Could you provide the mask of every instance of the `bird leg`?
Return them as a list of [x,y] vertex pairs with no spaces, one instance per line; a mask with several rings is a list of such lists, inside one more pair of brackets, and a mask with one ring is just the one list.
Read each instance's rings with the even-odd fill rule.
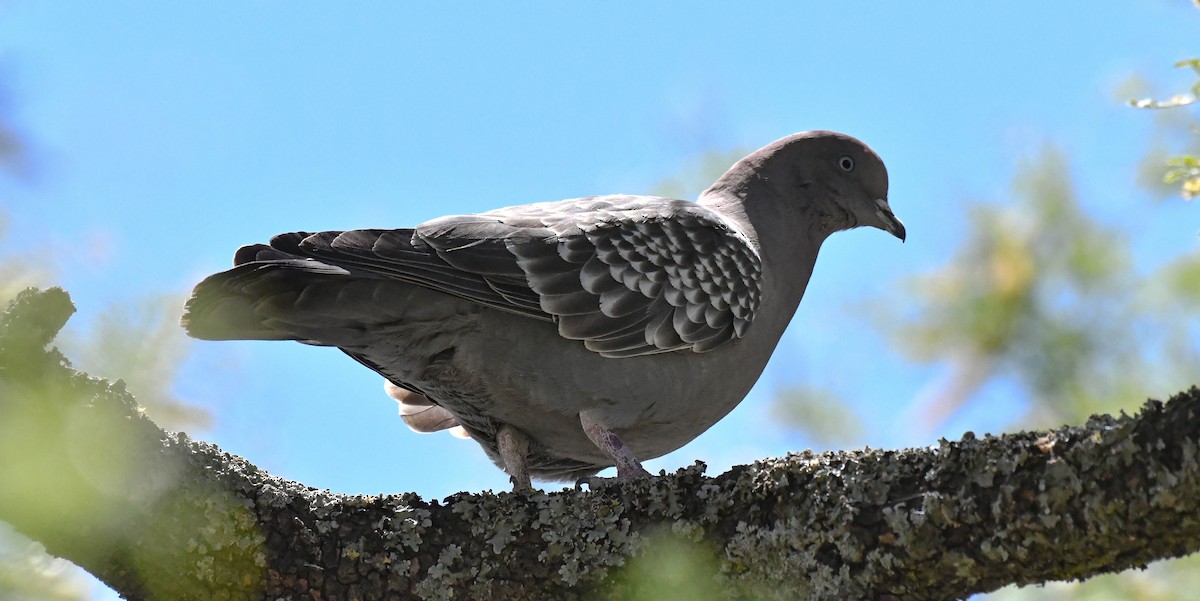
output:
[[514,492],[523,491],[532,489],[531,481],[528,469],[528,453],[530,440],[527,435],[509,424],[502,424],[497,433],[497,444],[499,453],[504,464],[504,471],[508,473],[514,488]]
[[[584,411],[579,414],[583,431],[596,447],[614,462],[618,473],[615,480],[620,481],[647,478],[652,475],[644,469],[634,454],[619,438],[616,434],[591,417],[588,411]],[[576,484],[587,483],[591,488],[610,479],[593,476],[581,480]]]

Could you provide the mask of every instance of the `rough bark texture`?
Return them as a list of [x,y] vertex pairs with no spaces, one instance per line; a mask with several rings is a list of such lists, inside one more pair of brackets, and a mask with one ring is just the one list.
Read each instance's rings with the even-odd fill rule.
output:
[[944,441],[930,448],[792,454],[706,478],[701,464],[670,475],[594,491],[517,494],[457,494],[439,502],[410,494],[382,497],[336,495],[272,476],[210,445],[162,431],[142,415],[122,386],[74,372],[57,350],[46,349],[73,309],[64,291],[24,292],[0,319],[0,517],[57,554],[84,567],[130,599],[551,599],[606,598],[634,585],[614,575],[655,537],[670,536],[706,546],[718,559],[711,583],[732,598],[841,599],[952,599],[1005,586],[1077,578],[1134,567],[1200,549],[1200,389],[1182,392],[1165,404],[1150,400],[1136,417],[1094,417],[1085,425],[1049,431]]

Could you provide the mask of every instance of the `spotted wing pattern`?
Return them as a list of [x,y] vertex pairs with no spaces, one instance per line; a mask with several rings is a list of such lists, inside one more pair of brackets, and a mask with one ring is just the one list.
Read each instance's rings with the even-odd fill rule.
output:
[[284,234],[273,239],[270,246],[249,247],[238,253],[248,261],[273,251],[309,257],[356,272],[393,278],[438,290],[495,308],[555,322],[562,337],[583,341],[588,349],[613,358],[682,350],[705,352],[746,334],[760,301],[761,259],[747,238],[712,210],[688,201],[632,196],[608,196],[510,207],[481,214],[443,217],[410,229]]

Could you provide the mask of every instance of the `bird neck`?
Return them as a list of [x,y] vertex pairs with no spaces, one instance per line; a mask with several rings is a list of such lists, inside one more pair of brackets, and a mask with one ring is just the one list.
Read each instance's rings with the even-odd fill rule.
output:
[[822,204],[807,188],[788,192],[777,190],[773,182],[763,179],[739,179],[729,183],[723,178],[699,196],[697,203],[722,216],[727,223],[748,237],[755,248],[765,255],[770,254],[791,264],[800,256],[807,257],[814,254],[826,238],[834,232],[844,228],[836,211],[828,203]]
[[[772,183],[762,178],[743,178],[731,181],[723,178],[699,196],[698,203],[721,215],[728,222],[749,237],[754,247],[759,251],[763,264],[763,303],[775,305],[774,310],[763,312],[783,319],[784,326],[790,320],[800,302],[812,273],[820,247],[828,236],[839,229],[831,220],[828,209],[812,199],[807,188],[784,196]],[[765,202],[754,202],[761,197]]]
[[725,190],[714,192],[712,187],[699,196],[697,203],[712,211],[722,217],[731,228],[745,235],[756,250],[761,250],[757,229],[748,214],[744,200],[745,194]]
[[[753,155],[736,164],[698,197],[698,203],[719,213],[757,242],[758,236],[764,232],[777,232],[788,238],[805,235],[819,244],[832,233],[849,227],[849,214],[832,199],[832,190],[824,189],[816,178],[793,172],[790,178],[764,176],[760,158]],[[764,247],[775,246],[767,243]],[[786,242],[783,247],[791,246]]]

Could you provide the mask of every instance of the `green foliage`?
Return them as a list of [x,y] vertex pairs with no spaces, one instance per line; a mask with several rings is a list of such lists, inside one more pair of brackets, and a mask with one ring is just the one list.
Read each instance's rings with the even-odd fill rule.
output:
[[735,163],[749,153],[748,149],[740,147],[724,151],[706,151],[687,163],[677,174],[660,182],[651,188],[651,193],[658,196],[673,198],[694,198]]
[[[112,303],[91,324],[85,324],[82,329],[65,332],[58,342],[80,369],[97,376],[123,380],[145,409],[157,423],[168,429],[205,429],[211,424],[211,418],[206,411],[187,404],[172,391],[180,366],[190,350],[191,342],[178,325],[185,297],[181,294],[163,294],[159,293],[122,303]],[[0,303],[6,303],[22,290],[29,287],[48,287],[58,278],[52,263],[44,258],[55,255],[53,249],[31,249],[22,253],[0,256]],[[0,240],[4,234],[5,216],[0,212]]]
[[[183,303],[180,295],[156,295],[124,305],[115,303],[96,319],[87,335],[63,335],[61,342],[77,365],[95,375],[124,379],[145,410],[165,428],[205,428],[211,422],[207,411],[183,403],[171,390],[190,343],[178,326],[178,313]],[[80,573],[69,564],[46,555],[43,547],[6,528],[0,531],[0,599],[73,601],[87,598],[87,590]],[[30,286],[45,287],[56,278],[53,268],[43,257],[48,254],[43,248],[0,258],[0,304],[5,304],[21,290]],[[0,424],[0,438],[9,444],[29,436],[40,436],[36,422]],[[82,441],[94,439],[106,433],[92,424],[79,424],[79,430],[64,443],[67,448],[77,448]],[[109,458],[121,445],[118,439],[90,447],[110,450],[100,455]],[[49,515],[68,515],[79,508],[43,507]],[[87,463],[90,452],[75,453],[79,461]],[[41,478],[47,474],[28,474],[29,479]],[[65,500],[84,496],[60,495]],[[98,465],[117,465],[107,460]]]
[[[16,601],[74,601],[86,599],[89,592],[82,573],[68,562],[50,557],[42,546],[15,532],[5,524],[0,523],[0,599]],[[32,286],[45,286],[54,280],[55,273],[49,262],[38,256],[41,249],[29,249],[24,252],[0,258],[0,306],[6,305],[19,291]],[[16,128],[7,118],[6,112],[0,111],[0,167],[15,175],[26,175],[29,166],[26,147]],[[8,216],[0,211],[0,240],[7,234]],[[0,109],[3,109],[3,89],[0,89]]]
[[17,131],[16,125],[8,119],[5,109],[7,97],[6,90],[0,81],[0,168],[4,168],[14,175],[26,175],[29,167],[27,159],[28,151],[23,138]]
[[[941,421],[989,381],[1005,381],[1017,385],[1030,406],[1024,425],[1051,425],[1082,420],[1095,413],[1113,413],[1144,397],[1162,395],[1175,387],[1193,385],[1200,357],[1200,249],[1193,249],[1147,274],[1138,273],[1131,264],[1126,238],[1135,234],[1100,224],[1086,209],[1073,188],[1065,156],[1052,148],[1019,168],[1012,202],[1003,205],[981,204],[969,206],[970,222],[962,248],[943,266],[903,283],[914,302],[903,315],[879,321],[897,325],[889,331],[893,341],[909,358],[946,364],[947,376],[926,409],[931,421]],[[1195,588],[1197,557],[1182,560],[1155,564],[1149,572],[1111,575],[1079,583],[1055,583],[1045,587],[1007,588],[989,599],[1185,599]]]
[[1132,268],[1125,234],[1090,217],[1074,191],[1064,154],[1049,148],[1033,160],[1025,162],[1015,179],[1014,202],[1005,205],[977,204],[968,207],[970,222],[962,248],[937,270],[904,281],[904,298],[913,299],[902,315],[886,314],[879,322],[899,349],[914,360],[946,363],[949,372],[930,406],[936,408],[935,423],[964,403],[987,382],[1003,379],[1021,387],[1033,408],[1026,421],[1045,426],[1075,421],[1097,412],[1111,412],[1153,390],[1164,393],[1186,381],[1187,362],[1197,349],[1185,343],[1178,355],[1162,357],[1155,349],[1196,314],[1166,313],[1149,301],[1165,280],[1177,282],[1165,296],[1177,300],[1194,282],[1189,261],[1180,261],[1171,269],[1179,274],[1172,279],[1159,272],[1140,277]]
[[1011,586],[986,596],[989,601],[1184,601],[1192,598],[1195,591],[1200,590],[1200,555],[1194,555],[1168,562],[1155,562],[1144,570],[1102,575],[1083,582],[1053,582],[1043,586],[1019,588]]
[[1170,158],[1166,161],[1167,169],[1163,177],[1164,183],[1170,185],[1179,184],[1181,196],[1188,201],[1200,194],[1200,157],[1184,155]]
[[72,601],[86,598],[87,586],[78,571],[67,561],[51,557],[40,543],[33,542],[14,532],[5,523],[0,523],[0,599],[7,601]]
[[[221,573],[249,598],[255,596],[250,588],[262,572],[262,535],[247,501],[207,480],[178,477],[196,456],[185,436],[170,437],[143,415],[122,384],[105,381],[72,370],[57,349],[45,350],[74,309],[64,291],[22,292],[0,316],[0,386],[4,402],[0,408],[0,502],[10,523],[34,535],[49,548],[124,584],[122,590],[138,598],[193,598],[207,594],[202,587],[218,581],[214,574]],[[32,546],[17,563],[39,561]]]
[[[30,287],[44,287],[54,280],[55,274],[52,267],[45,260],[38,260],[38,248],[21,253],[5,256],[0,256],[0,302],[5,304],[23,289]],[[0,241],[6,236],[8,229],[8,216],[0,211]]]
[[653,537],[639,553],[616,577],[612,589],[602,597],[623,601],[716,601],[724,598],[718,593],[726,588],[717,585],[713,579],[719,575],[717,559],[713,551],[698,543],[693,543],[667,533],[663,533],[657,537]]
[[834,392],[801,383],[793,383],[776,392],[772,413],[781,423],[802,431],[816,448],[835,448],[839,446],[858,444],[866,434],[862,417],[849,405]]
[[[178,295],[157,295],[125,305],[113,304],[93,323],[88,336],[66,335],[60,339],[75,360],[93,374],[125,379],[147,411],[166,428],[205,428],[211,423],[207,412],[184,403],[170,391],[190,344],[178,326],[178,313],[182,306],[182,297]],[[41,546],[0,523],[0,599],[17,601],[34,600],[71,601],[87,599],[88,589],[80,571],[67,562],[50,557]],[[0,305],[4,305],[26,287],[47,287],[57,278],[54,249],[32,248],[0,256]],[[19,176],[29,169],[24,147],[12,126],[5,122],[0,113],[0,164]],[[0,438],[9,443],[39,431],[29,423],[17,424],[0,424]],[[7,232],[7,216],[0,211],[0,240]],[[80,434],[94,432],[88,425],[80,424]],[[110,441],[109,449],[120,448],[119,441]],[[78,453],[80,461],[86,461],[87,453]],[[70,439],[76,442],[90,437],[80,436]],[[46,474],[30,474],[28,478],[40,478]]]
[[[1180,194],[1186,201],[1200,195],[1200,156],[1185,153],[1165,158],[1165,170],[1162,176],[1163,183],[1172,186],[1177,186]],[[1196,82],[1191,85],[1188,92],[1173,95],[1165,100],[1156,100],[1152,98],[1146,98],[1130,101],[1130,105],[1136,108],[1151,109],[1176,109],[1195,104],[1200,98],[1200,59],[1194,58],[1180,61],[1175,64],[1176,67],[1191,69],[1197,77]],[[1192,133],[1200,136],[1200,130],[1192,127]]]
[[1161,101],[1150,98],[1146,98],[1130,101],[1130,105],[1136,108],[1161,109],[1182,107],[1195,103],[1200,95],[1200,59],[1193,58],[1176,62],[1174,66],[1178,68],[1191,68],[1197,76],[1197,82],[1190,87],[1189,92],[1177,94]]
[[165,429],[206,429],[212,421],[208,412],[182,401],[172,390],[181,365],[190,349],[191,342],[178,325],[185,297],[179,294],[155,294],[127,303],[113,303],[96,319],[85,336],[66,337],[62,344],[63,349],[79,369],[95,376],[124,380],[128,388],[151,418]]

